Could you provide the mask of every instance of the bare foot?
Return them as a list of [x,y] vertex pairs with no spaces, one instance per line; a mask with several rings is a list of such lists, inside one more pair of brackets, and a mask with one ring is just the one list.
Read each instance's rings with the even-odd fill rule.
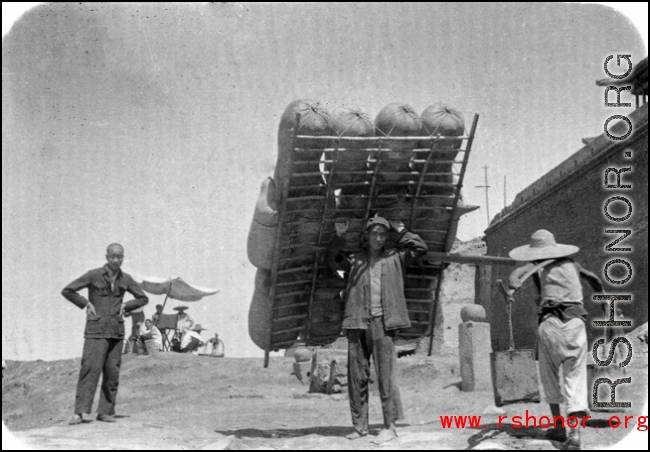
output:
[[354,431],[354,432],[346,436],[345,438],[349,440],[354,440],[367,436],[367,432],[366,434],[362,434],[356,431]]
[[393,440],[398,437],[397,436],[397,432],[391,429],[383,429],[378,436],[374,438],[374,439],[370,441],[375,444],[383,444]]

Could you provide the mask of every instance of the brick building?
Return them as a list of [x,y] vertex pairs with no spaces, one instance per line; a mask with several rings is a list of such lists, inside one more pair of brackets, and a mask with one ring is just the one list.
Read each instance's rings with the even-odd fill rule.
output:
[[[636,66],[635,70],[626,80],[607,80],[596,82],[602,86],[632,86],[631,93],[637,96],[636,109],[627,116],[633,125],[633,133],[624,141],[613,141],[604,134],[591,140],[585,140],[586,145],[517,195],[513,203],[495,217],[486,231],[487,255],[506,257],[514,247],[529,243],[532,233],[539,229],[546,229],[554,233],[558,243],[574,244],[581,248],[574,258],[604,280],[604,268],[611,259],[625,259],[631,264],[633,271],[632,279],[623,286],[605,283],[606,290],[611,293],[632,295],[632,302],[619,301],[616,305],[633,324],[630,330],[648,321],[648,212],[648,149],[647,58]],[[505,302],[495,283],[498,278],[506,281],[513,267],[503,266],[480,266],[477,271],[476,288],[476,300],[485,307],[492,330],[492,346],[495,351],[508,349],[508,341]],[[534,284],[528,283],[517,293],[513,313],[514,340],[517,348],[535,348],[537,324]],[[614,222],[606,218],[604,211],[605,202],[614,195],[627,198],[633,206],[631,217],[622,222]],[[621,173],[622,184],[632,184],[632,189],[614,189],[605,187],[605,171],[609,168],[633,167],[631,172]],[[591,287],[584,283],[585,305],[591,319],[603,318],[604,303],[591,301]],[[607,251],[606,246],[623,234],[605,233],[606,229],[631,230],[632,234],[616,246],[632,248],[632,252]],[[623,136],[629,127],[625,121],[611,122],[609,130],[613,136]],[[612,216],[625,216],[627,209],[623,201],[610,203],[609,211]],[[603,336],[603,329],[593,327],[589,321],[587,328],[590,343]],[[609,276],[622,279],[626,276],[625,266],[611,266]],[[609,173],[609,184],[616,183],[616,173]],[[615,102],[615,92],[611,92],[611,102]]]

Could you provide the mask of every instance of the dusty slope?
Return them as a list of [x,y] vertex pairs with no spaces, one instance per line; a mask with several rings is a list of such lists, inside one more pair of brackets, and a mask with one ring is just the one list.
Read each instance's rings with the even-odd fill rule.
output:
[[[2,414],[9,428],[31,445],[56,449],[85,449],[98,447],[116,449],[194,449],[209,446],[236,449],[254,449],[260,447],[311,449],[378,449],[366,439],[351,444],[341,437],[351,431],[346,396],[307,395],[307,388],[291,375],[292,359],[274,358],[269,369],[263,369],[261,360],[250,359],[213,359],[165,353],[157,358],[127,356],[124,362],[118,406],[119,422],[113,425],[94,422],[71,428],[66,423],[72,410],[78,361],[11,363],[3,381]],[[491,392],[462,393],[456,385],[459,381],[457,357],[428,358],[411,356],[399,360],[400,381],[406,414],[401,437],[393,446],[402,449],[431,448],[463,449],[492,441],[508,448],[539,449],[553,447],[540,430],[496,429],[497,414],[484,414],[493,404]],[[585,446],[592,448],[625,436],[626,430],[605,428],[606,415],[600,413],[592,423],[584,435]],[[442,429],[439,420],[441,414],[460,415],[483,414],[484,429]],[[647,384],[647,354],[634,359],[632,371],[637,394],[642,394]],[[518,404],[504,407],[505,413],[511,415],[522,413],[527,409],[538,415],[546,414],[546,404],[529,405]],[[382,419],[377,392],[372,388],[370,417],[377,428]],[[635,412],[642,407],[634,404]]]

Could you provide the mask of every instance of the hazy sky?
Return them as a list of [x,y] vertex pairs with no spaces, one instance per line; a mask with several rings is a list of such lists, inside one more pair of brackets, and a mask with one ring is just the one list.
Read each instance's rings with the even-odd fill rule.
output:
[[[508,177],[508,204],[514,195],[581,147],[581,137],[600,135],[605,118],[614,113],[603,105],[603,90],[594,81],[605,77],[602,63],[608,54],[631,54],[635,62],[648,55],[641,36],[626,18],[605,6],[572,4],[206,4],[71,4],[42,5],[26,13],[2,39],[2,353],[4,359],[59,359],[80,356],[85,315],[59,295],[62,287],[89,269],[103,265],[106,244],[117,241],[126,246],[125,272],[164,277],[180,275],[189,282],[222,290],[218,295],[191,305],[190,313],[212,333],[219,331],[230,356],[262,356],[247,336],[247,314],[253,291],[254,268],[246,258],[246,239],[260,185],[275,167],[278,118],[288,103],[297,98],[312,98],[331,105],[361,104],[373,115],[389,102],[406,101],[419,111],[440,100],[462,109],[469,123],[474,112],[481,114],[465,181],[465,200],[482,208],[463,219],[458,235],[463,239],[479,236],[486,227],[484,192],[483,165],[489,166],[490,213],[493,217],[503,206],[503,175]],[[152,296],[147,316],[162,298]]]

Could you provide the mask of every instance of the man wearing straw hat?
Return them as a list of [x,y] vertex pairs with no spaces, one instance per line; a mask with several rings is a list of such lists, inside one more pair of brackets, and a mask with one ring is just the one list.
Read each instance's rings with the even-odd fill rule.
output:
[[[568,450],[579,450],[581,445],[579,428],[571,428],[567,439],[564,428],[565,422],[561,420],[560,403],[564,401],[563,392],[566,396],[567,418],[573,416],[580,420],[588,414],[587,362],[588,348],[585,324],[588,316],[583,304],[583,294],[580,280],[581,276],[597,291],[603,291],[602,281],[596,275],[568,257],[580,251],[577,246],[556,243],[554,235],[546,230],[538,230],[532,235],[530,244],[514,248],[509,254],[512,259],[529,262],[511,273],[510,280],[510,288],[516,290],[520,288],[527,276],[532,276],[540,295],[540,302],[538,307],[539,367],[542,385],[554,419],[554,428],[548,431],[549,439],[565,441],[564,448]],[[560,380],[560,368],[563,375]]]
[[200,335],[201,332],[205,330],[200,324],[196,324],[194,327],[186,331],[184,335],[180,345],[180,349],[181,353],[191,353],[197,351],[200,347],[205,345],[205,341],[203,339]]
[[179,306],[172,309],[179,312],[177,322],[177,330],[178,334],[182,336],[185,332],[194,326],[194,321],[185,311],[189,308],[186,306]]
[[[330,260],[329,264],[339,264],[339,269],[349,271],[348,284],[345,297],[345,312],[342,328],[347,331],[348,343],[349,398],[353,424],[356,431],[346,437],[354,440],[369,434],[368,413],[368,388],[370,372],[370,359],[372,355],[377,374],[385,428],[373,442],[381,445],[397,437],[395,422],[403,417],[399,391],[395,381],[395,370],[397,358],[394,343],[396,330],[410,328],[410,322],[404,292],[403,274],[410,262],[426,254],[427,247],[420,237],[407,231],[401,221],[389,221],[376,215],[368,220],[365,231],[368,244],[367,252],[347,257],[339,250]],[[397,249],[387,250],[385,246],[390,229],[397,233]],[[336,224],[336,235],[340,238],[347,230],[348,222]],[[331,246],[330,252],[336,252]]]

